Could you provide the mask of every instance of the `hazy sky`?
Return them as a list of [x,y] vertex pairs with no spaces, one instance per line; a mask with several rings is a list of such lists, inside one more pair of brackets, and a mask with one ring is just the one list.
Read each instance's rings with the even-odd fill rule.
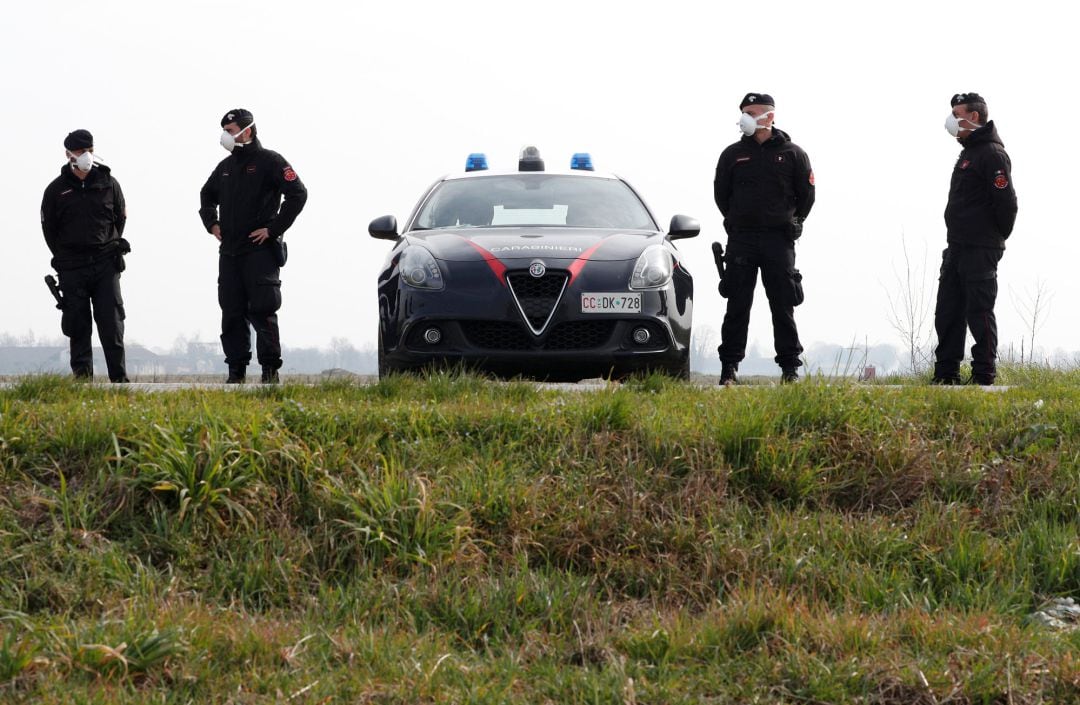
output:
[[[887,319],[905,238],[913,265],[926,271],[925,295],[932,298],[945,235],[942,214],[958,146],[942,128],[953,92],[980,91],[1011,156],[1021,211],[1000,268],[999,324],[1003,348],[1030,334],[1022,309],[1040,285],[1052,298],[1035,343],[1046,349],[1080,350],[1073,306],[1080,300],[1076,157],[1068,137],[1078,108],[1074,26],[1046,2],[744,3],[590,1],[357,3],[248,1],[160,3],[112,0],[95,3],[42,0],[8,6],[0,37],[5,88],[0,123],[6,146],[0,180],[7,223],[0,287],[0,332],[59,337],[59,316],[42,282],[50,258],[39,228],[40,195],[64,162],[62,140],[71,129],[87,128],[126,192],[132,253],[123,280],[128,340],[168,348],[179,335],[217,341],[216,244],[197,218],[199,188],[224,153],[218,142],[220,116],[231,107],[253,110],[264,145],[285,155],[309,188],[309,204],[287,236],[291,260],[283,272],[282,340],[286,346],[326,345],[335,336],[372,346],[376,337],[376,275],[391,244],[367,237],[367,222],[383,213],[405,218],[424,189],[441,174],[461,170],[468,152],[486,151],[493,168],[513,168],[521,145],[536,144],[550,165],[567,163],[573,151],[591,151],[598,170],[618,173],[636,186],[665,225],[675,212],[696,216],[703,226],[699,239],[679,242],[697,282],[695,329],[718,328],[724,311],[708,244],[725,236],[712,197],[712,180],[719,151],[737,139],[738,101],[747,90],[769,92],[777,99],[777,125],[808,151],[815,171],[818,200],[797,250],[807,298],[796,314],[804,343],[901,343]],[[767,305],[759,286],[750,335],[766,351],[773,345]]]

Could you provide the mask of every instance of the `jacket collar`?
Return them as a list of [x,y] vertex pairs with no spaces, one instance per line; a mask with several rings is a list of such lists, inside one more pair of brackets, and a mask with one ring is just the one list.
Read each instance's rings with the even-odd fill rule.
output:
[[80,179],[75,173],[69,161],[61,167],[61,177],[72,184],[80,185],[84,184],[89,187],[97,187],[108,183],[111,171],[108,166],[101,164],[95,164],[85,179]]
[[788,134],[774,126],[771,132],[770,138],[763,143],[758,143],[754,136],[748,136],[744,135],[740,140],[744,146],[766,148],[775,148],[788,142],[790,142],[790,138]]
[[249,157],[258,151],[263,149],[258,137],[254,137],[252,141],[241,146],[237,145],[230,154],[230,157],[240,162],[247,161]]
[[995,143],[1003,147],[1004,145],[997,132],[993,120],[990,120],[983,126],[975,130],[964,140],[960,140],[961,144],[964,148],[968,148],[985,143]]

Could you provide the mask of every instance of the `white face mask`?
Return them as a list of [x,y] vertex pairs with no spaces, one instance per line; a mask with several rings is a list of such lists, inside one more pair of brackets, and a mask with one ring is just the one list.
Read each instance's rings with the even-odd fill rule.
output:
[[220,145],[231,153],[236,146],[242,146],[245,144],[237,142],[237,138],[244,133],[244,131],[251,129],[255,124],[253,121],[252,123],[238,132],[235,136],[226,131],[223,132],[220,138]]
[[775,113],[772,111],[768,111],[756,117],[748,113],[742,113],[737,124],[745,136],[753,136],[757,129],[762,129],[764,126],[758,124],[759,121]]
[[[960,119],[953,114],[951,112],[946,119],[945,124],[945,128],[951,136],[955,138],[959,136],[960,132],[967,129],[965,128],[961,128],[959,123]],[[967,121],[976,127],[971,129],[977,129],[983,126],[970,121]]]
[[89,172],[94,164],[94,158],[92,153],[88,150],[76,157],[75,157],[69,153],[69,158],[73,158],[71,162],[73,166],[84,172]]

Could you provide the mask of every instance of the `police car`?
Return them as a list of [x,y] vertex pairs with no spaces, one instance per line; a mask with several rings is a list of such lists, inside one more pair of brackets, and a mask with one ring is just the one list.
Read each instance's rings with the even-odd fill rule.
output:
[[400,231],[395,216],[378,217],[368,226],[371,237],[395,242],[378,277],[378,363],[380,375],[429,366],[462,364],[504,376],[523,375],[542,379],[570,381],[601,376],[619,378],[638,372],[658,371],[682,378],[688,377],[692,316],[692,278],[673,241],[699,235],[698,221],[685,215],[674,216],[666,233],[634,189],[620,177],[595,172],[589,154],[573,154],[568,170],[548,170],[536,147],[525,147],[518,159],[518,171],[490,171],[484,154],[469,154],[464,173],[445,176],[428,189]]

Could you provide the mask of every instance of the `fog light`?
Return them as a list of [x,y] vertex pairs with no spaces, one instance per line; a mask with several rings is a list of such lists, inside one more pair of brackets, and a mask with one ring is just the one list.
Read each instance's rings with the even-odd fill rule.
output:
[[641,345],[645,345],[650,341],[651,337],[649,330],[643,327],[638,327],[632,331],[632,338],[635,343]]
[[423,337],[424,341],[430,345],[435,345],[441,342],[442,338],[442,333],[438,328],[432,327],[425,330]]

